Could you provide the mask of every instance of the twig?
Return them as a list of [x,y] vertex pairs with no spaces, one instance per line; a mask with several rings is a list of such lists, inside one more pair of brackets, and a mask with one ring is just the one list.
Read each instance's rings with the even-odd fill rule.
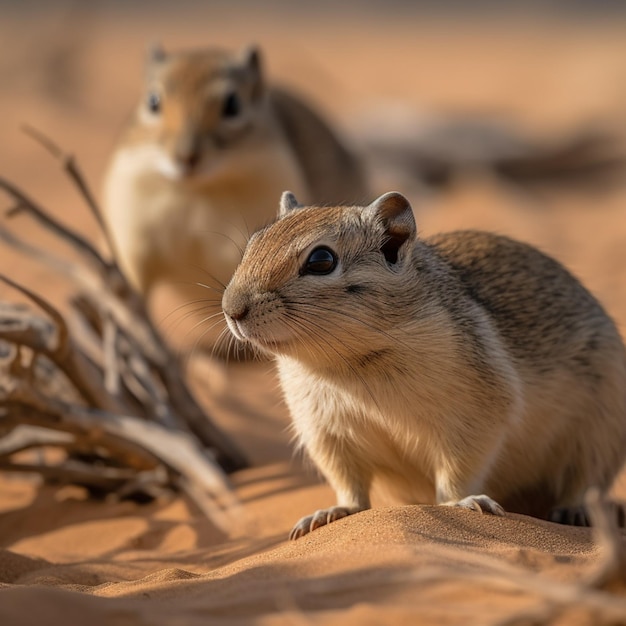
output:
[[153,471],[138,472],[125,468],[117,468],[102,466],[96,466],[72,460],[56,465],[47,465],[31,463],[11,463],[0,459],[0,470],[9,472],[28,473],[34,473],[40,475],[49,483],[78,485],[86,487],[92,490],[96,489],[104,493],[111,492],[116,493],[121,497],[128,496],[135,489],[129,489],[130,485],[139,486],[138,478],[143,476],[150,485],[156,484],[155,478],[163,478]]
[[78,281],[77,270],[76,266],[46,250],[41,250],[19,238],[7,229],[0,223],[0,240],[26,256],[34,259],[51,270],[55,271],[72,280]]
[[117,250],[109,228],[93,195],[78,164],[73,156],[62,151],[58,145],[52,141],[49,137],[39,130],[27,124],[22,125],[22,130],[49,151],[57,160],[61,161],[63,168],[68,174],[77,187],[91,212],[104,236],[115,265],[119,267]]
[[[89,359],[74,345],[67,332],[55,331],[54,325],[44,323],[39,319],[37,324],[19,314],[15,317],[9,317],[5,315],[3,320],[4,324],[0,324],[0,338],[17,345],[27,346],[35,352],[46,356],[59,367],[72,382],[77,390],[88,404],[112,411],[119,411],[123,408],[107,391],[101,383],[102,373],[96,369]],[[19,286],[11,281],[22,293],[28,294],[33,292]],[[46,311],[53,309],[49,303],[45,303]],[[60,338],[65,338],[65,345],[58,344]],[[55,311],[53,315],[55,319],[60,315]],[[44,302],[41,298],[37,297],[37,301]],[[53,337],[56,332],[56,341]]]
[[61,446],[70,445],[75,442],[75,438],[70,434],[34,426],[19,425],[5,435],[0,440],[0,458],[8,457],[19,452],[36,447],[47,446]]
[[191,438],[183,433],[170,431],[153,423],[128,416],[113,415],[61,404],[52,407],[49,402],[43,407],[32,398],[23,398],[20,402],[7,403],[13,414],[19,415],[20,423],[59,428],[88,437],[93,445],[100,443],[122,458],[123,464],[140,469],[151,469],[162,463],[178,476],[183,476],[195,487],[188,492],[203,512],[219,510],[221,515],[210,518],[224,530],[228,530],[231,512],[237,508],[236,501],[224,476],[204,455]]
[[108,265],[101,255],[95,250],[88,241],[47,214],[48,213],[34,201],[28,197],[16,187],[4,178],[0,177],[0,187],[15,199],[17,203],[10,211],[10,215],[21,212],[27,212],[42,225],[73,246],[96,267],[105,267]]
[[69,341],[69,331],[64,318],[53,306],[33,291],[7,277],[6,275],[0,273],[0,280],[20,292],[31,300],[50,317],[56,329],[55,345],[51,345],[47,348],[50,354],[57,352],[62,356],[61,352],[65,349]]
[[118,397],[120,393],[120,374],[117,353],[118,329],[110,317],[108,315],[103,321],[103,330],[102,339],[104,362],[104,385],[107,392],[114,396]]

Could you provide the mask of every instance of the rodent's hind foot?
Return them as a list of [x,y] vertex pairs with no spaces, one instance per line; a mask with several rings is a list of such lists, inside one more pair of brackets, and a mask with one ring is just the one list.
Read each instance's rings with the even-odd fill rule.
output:
[[586,527],[591,525],[590,520],[583,504],[577,506],[563,507],[557,507],[551,510],[548,516],[549,521],[565,525],[578,526]]
[[295,540],[305,535],[322,526],[326,525],[360,511],[360,508],[352,508],[339,506],[335,506],[327,509],[316,510],[312,515],[306,516],[300,519],[292,529],[289,536],[289,540]]
[[[572,506],[556,507],[551,510],[547,518],[549,521],[565,525],[588,527],[593,526],[592,521],[586,508],[583,504]],[[603,504],[607,508],[607,513],[617,527],[622,529],[626,528],[626,503],[612,501],[608,501]]]
[[443,503],[443,505],[448,506],[459,507],[477,511],[477,512],[499,516],[504,516],[505,514],[503,507],[490,497],[483,494],[469,496],[457,501],[448,501]]

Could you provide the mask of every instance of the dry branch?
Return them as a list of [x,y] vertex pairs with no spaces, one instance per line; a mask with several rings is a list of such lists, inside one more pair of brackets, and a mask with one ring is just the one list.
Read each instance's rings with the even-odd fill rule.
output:
[[71,445],[74,440],[70,434],[50,430],[34,426],[20,425],[11,430],[0,441],[0,460],[4,460],[5,458],[22,451],[43,446],[56,446]]
[[397,177],[399,173],[409,180],[423,183],[428,187],[446,189],[460,176],[470,173],[483,172],[502,182],[522,188],[556,187],[567,185],[587,186],[591,189],[612,182],[619,182],[626,167],[626,155],[618,138],[608,131],[600,128],[583,129],[569,136],[555,137],[550,140],[529,137],[511,125],[496,120],[471,117],[456,117],[425,119],[421,117],[406,118],[399,131],[395,121],[398,117],[382,108],[377,115],[364,119],[360,128],[361,146],[367,160],[374,171],[390,171]]
[[[0,302],[0,470],[38,473],[50,481],[82,484],[95,493],[142,494],[148,498],[168,487],[183,491],[218,524],[225,526],[224,510],[233,510],[235,503],[224,474],[246,466],[246,460],[231,440],[216,426],[194,398],[172,353],[149,319],[143,300],[127,280],[116,261],[114,249],[108,260],[87,239],[59,221],[14,185],[0,178],[0,185],[15,203],[8,214],[9,218],[29,217],[75,252],[85,262],[77,263],[27,242],[4,223],[0,223],[0,240],[66,278],[76,290],[71,300],[73,314],[68,318],[38,294],[4,275],[0,279],[30,300],[43,314],[35,313],[29,306]],[[109,246],[112,242],[97,205],[74,159],[37,131],[27,130],[61,162],[97,221]],[[15,455],[28,449],[54,447],[65,451],[65,459],[55,465],[17,461]]]

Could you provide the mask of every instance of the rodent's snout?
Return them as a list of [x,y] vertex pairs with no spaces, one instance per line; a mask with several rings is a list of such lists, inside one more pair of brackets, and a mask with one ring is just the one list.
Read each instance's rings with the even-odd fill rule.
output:
[[227,325],[233,334],[238,340],[243,341],[246,339],[245,332],[240,323],[248,316],[250,309],[248,300],[245,296],[233,289],[227,288],[223,294],[222,303],[222,307]]
[[175,157],[176,161],[181,167],[185,173],[191,173],[197,167],[200,162],[201,158],[201,154],[199,149],[195,149],[184,152],[180,152],[176,153]]
[[249,306],[245,306],[235,310],[231,310],[231,311],[227,313],[231,318],[237,321],[241,321],[247,316],[249,312]]
[[222,308],[225,314],[232,319],[237,321],[241,321],[248,315],[250,308],[247,299],[241,294],[233,293],[233,290],[226,289],[223,295],[222,302]]
[[243,282],[231,282],[224,293],[222,300],[222,307],[226,322],[233,335],[239,340],[250,342],[259,347],[264,347],[271,343],[274,347],[278,340],[283,340],[290,334],[281,318],[281,305],[279,297],[274,292],[260,292],[256,286]]

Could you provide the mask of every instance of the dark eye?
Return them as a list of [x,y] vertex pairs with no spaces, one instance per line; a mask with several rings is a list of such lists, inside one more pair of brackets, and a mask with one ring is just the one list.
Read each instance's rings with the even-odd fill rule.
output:
[[241,111],[241,102],[239,97],[236,93],[232,92],[226,96],[223,104],[222,115],[225,118],[231,118],[235,117],[239,115]]
[[161,109],[161,100],[160,95],[154,92],[148,94],[146,105],[148,109],[151,113],[159,113]]
[[322,246],[314,249],[309,255],[301,270],[301,274],[324,275],[329,274],[337,267],[337,256],[330,248]]

